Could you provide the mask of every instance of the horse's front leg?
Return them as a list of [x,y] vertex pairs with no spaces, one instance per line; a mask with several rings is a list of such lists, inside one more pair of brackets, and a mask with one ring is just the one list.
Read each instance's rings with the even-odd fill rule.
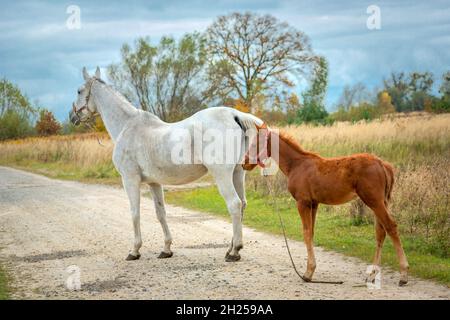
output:
[[239,251],[243,248],[242,233],[242,201],[235,189],[233,181],[233,167],[231,170],[216,172],[213,175],[215,179],[220,193],[226,202],[228,210],[231,216],[233,227],[233,236],[230,249],[226,252],[225,260],[228,262],[232,262],[240,260]]
[[140,258],[139,250],[142,246],[142,242],[140,226],[140,185],[141,181],[138,176],[123,176],[122,179],[123,185],[128,196],[130,204],[130,209],[131,213],[134,232],[134,246],[125,260],[136,260]]
[[303,277],[306,282],[312,280],[313,275],[316,268],[316,263],[313,246],[313,236],[314,230],[313,215],[313,211],[318,210],[312,204],[302,201],[298,201],[297,204],[299,213],[301,217],[303,228],[303,235],[305,244],[307,249],[308,259],[307,265],[307,269]]
[[152,197],[154,201],[155,209],[158,219],[162,227],[165,239],[164,249],[157,258],[170,258],[173,254],[170,248],[172,243],[172,238],[166,219],[166,213],[164,205],[164,195],[162,187],[160,184],[150,184],[151,191],[152,193]]

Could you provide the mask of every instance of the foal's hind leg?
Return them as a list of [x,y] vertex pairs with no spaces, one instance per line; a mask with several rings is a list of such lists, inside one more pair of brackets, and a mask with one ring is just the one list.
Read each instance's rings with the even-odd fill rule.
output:
[[[368,204],[369,206],[374,212],[376,216],[377,220],[383,227],[385,231],[390,237],[392,240],[399,260],[401,277],[399,283],[400,287],[408,283],[408,264],[406,256],[403,249],[397,228],[397,224],[390,215],[383,201],[381,201],[377,204]],[[381,256],[381,248],[377,249],[377,253],[379,249]],[[380,258],[376,256],[375,258]]]
[[157,258],[170,258],[173,254],[170,248],[172,243],[172,238],[166,219],[166,213],[164,205],[164,196],[162,186],[159,184],[149,184],[151,189],[152,195],[154,202],[156,214],[159,221],[162,227],[165,239],[164,249]]
[[[383,226],[380,222],[378,218],[376,218],[375,226],[376,240],[376,250],[373,261],[373,265],[379,267],[380,267],[381,261],[381,253],[384,241],[386,236],[386,232]],[[367,277],[366,281],[369,282],[373,282],[375,281],[375,277],[377,274],[379,270],[375,269],[373,269],[371,274]]]

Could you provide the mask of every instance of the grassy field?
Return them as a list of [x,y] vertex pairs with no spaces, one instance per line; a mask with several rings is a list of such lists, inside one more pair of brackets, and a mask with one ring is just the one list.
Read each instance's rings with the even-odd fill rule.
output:
[[[331,126],[297,126],[282,128],[297,139],[305,149],[317,152],[324,156],[334,156],[365,152],[373,153],[394,164],[396,168],[396,180],[391,207],[392,212],[398,222],[411,268],[412,274],[450,284],[450,114],[436,115],[421,114],[404,117],[357,123],[336,123]],[[94,134],[28,139],[0,143],[0,165],[12,166],[43,174],[55,178],[106,183],[120,183],[120,179],[111,162],[112,143],[105,134],[99,134],[105,147],[99,145]],[[375,244],[371,215],[349,215],[350,205],[336,207],[321,206],[318,216],[315,244],[333,250],[370,261],[374,252]],[[247,186],[249,203],[245,219],[246,225],[272,233],[280,233],[277,217],[268,202],[268,180],[260,176],[256,170],[247,176]],[[195,190],[171,192],[166,196],[167,202],[228,217],[223,201],[213,188]],[[284,178],[279,174],[270,180],[275,186],[275,194],[286,222],[289,238],[301,239],[300,223],[293,201],[287,193]],[[383,263],[397,268],[397,261],[392,249],[391,241],[387,239],[383,253]]]
[[0,265],[0,300],[5,300],[9,298],[9,289],[7,283],[7,275],[6,273]]

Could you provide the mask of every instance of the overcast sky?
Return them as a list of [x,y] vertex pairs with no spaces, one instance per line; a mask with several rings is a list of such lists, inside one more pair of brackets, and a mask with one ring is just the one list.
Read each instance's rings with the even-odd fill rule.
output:
[[[136,1],[128,0],[118,2],[106,1],[1,1],[0,22],[0,77],[5,77],[17,84],[31,99],[54,111],[58,119],[64,120],[76,95],[76,90],[82,82],[81,70],[84,65],[92,72],[97,65],[104,69],[110,63],[120,61],[119,49],[124,42],[131,43],[137,37],[148,36],[156,43],[162,35],[179,36],[185,32],[202,31],[218,16],[236,11],[252,11],[271,14],[303,31],[310,37],[314,51],[327,57],[330,69],[327,108],[331,110],[345,85],[363,82],[370,88],[381,86],[382,79],[392,71],[432,71],[438,84],[443,72],[450,69],[450,1],[369,1],[359,0],[337,1],[287,1],[252,0],[228,1],[224,0],[202,1],[181,0],[173,1]],[[78,5],[81,10],[81,30],[69,30],[66,26],[66,21],[69,16],[66,12],[68,5]],[[365,23],[370,14],[366,12],[369,5],[377,5],[381,10],[381,30],[369,30]]]

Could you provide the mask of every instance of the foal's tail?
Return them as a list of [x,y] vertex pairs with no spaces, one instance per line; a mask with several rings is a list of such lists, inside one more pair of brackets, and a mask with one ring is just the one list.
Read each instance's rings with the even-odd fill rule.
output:
[[381,161],[382,166],[385,174],[386,183],[385,188],[385,198],[386,202],[390,201],[395,178],[394,177],[394,170],[393,166],[389,163],[384,161]]

